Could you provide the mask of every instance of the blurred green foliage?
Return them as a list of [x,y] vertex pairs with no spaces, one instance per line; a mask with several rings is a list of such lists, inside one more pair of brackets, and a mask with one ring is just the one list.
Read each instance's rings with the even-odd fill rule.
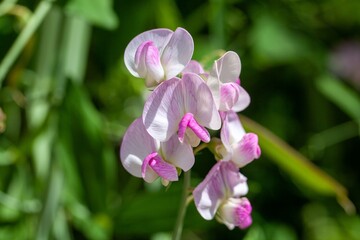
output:
[[[183,239],[230,239],[261,240],[269,239],[354,240],[360,239],[360,218],[358,214],[347,215],[330,195],[337,195],[340,204],[347,193],[356,207],[360,208],[359,173],[360,75],[356,57],[345,55],[347,69],[334,68],[330,60],[336,53],[337,46],[350,41],[360,43],[360,2],[356,0],[303,1],[291,0],[269,1],[219,0],[200,1],[162,0],[117,1],[105,0],[3,0],[0,5],[0,84],[0,239],[169,239],[175,222],[181,189],[181,180],[166,190],[157,183],[149,185],[127,173],[119,162],[118,152],[122,136],[131,122],[141,114],[146,92],[142,81],[131,76],[123,65],[123,53],[127,44],[134,36],[148,29],[163,27],[174,29],[179,26],[186,28],[193,36],[195,44],[194,58],[208,64],[210,59],[216,58],[219,50],[234,50],[240,55],[242,63],[241,81],[252,97],[252,104],[243,113],[280,137],[300,152],[291,149],[280,140],[250,122],[247,128],[258,132],[264,156],[241,171],[247,176],[250,189],[248,197],[252,201],[254,224],[250,229],[229,231],[224,225],[202,219],[192,203],[188,206]],[[214,163],[211,153],[206,150],[198,154],[192,175],[192,187],[200,182]],[[26,28],[30,33],[24,36]]]

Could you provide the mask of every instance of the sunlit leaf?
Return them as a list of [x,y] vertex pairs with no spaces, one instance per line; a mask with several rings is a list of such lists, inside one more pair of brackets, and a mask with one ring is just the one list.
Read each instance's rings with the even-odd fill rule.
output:
[[348,213],[353,213],[355,210],[353,203],[348,199],[347,190],[338,182],[311,162],[304,156],[297,151],[275,135],[267,129],[255,122],[241,115],[241,120],[246,130],[257,134],[259,138],[259,143],[263,153],[276,163],[278,166],[288,173],[297,181],[301,183],[308,188],[320,194],[336,196],[339,203]]

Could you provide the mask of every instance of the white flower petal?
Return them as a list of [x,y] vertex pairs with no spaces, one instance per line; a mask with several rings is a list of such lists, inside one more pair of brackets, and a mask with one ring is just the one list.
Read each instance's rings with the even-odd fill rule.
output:
[[149,97],[145,104],[142,117],[145,127],[151,136],[156,139],[162,142],[166,141],[173,135],[177,132],[179,123],[181,119],[184,114],[183,107],[183,102],[184,102],[182,93],[181,80],[177,78],[173,78],[164,82],[155,89]]
[[216,108],[210,89],[199,75],[191,73],[184,74],[182,79],[182,83],[184,87],[185,110],[194,114],[194,117],[199,124],[214,130],[220,129],[221,125],[221,121],[220,116]]
[[179,142],[177,135],[173,135],[167,142],[161,143],[161,147],[164,158],[167,162],[169,162],[185,171],[187,171],[191,169],[194,164],[195,159],[192,148],[186,141],[182,143]]
[[221,130],[221,139],[224,145],[228,148],[232,145],[237,143],[242,139],[246,132],[241,124],[240,120],[236,113],[233,111],[229,111],[224,114],[226,114],[223,122],[223,126]]
[[238,100],[234,105],[232,108],[233,111],[238,112],[239,112],[245,109],[249,105],[251,100],[249,95],[245,89],[240,86],[239,91],[239,95]]
[[157,48],[158,48],[160,55],[169,41],[173,33],[174,32],[168,29],[153,29],[155,30],[150,30],[142,33],[140,34],[130,41],[125,50],[124,57],[125,64],[127,68],[133,76],[138,77],[140,77],[135,63],[135,55],[138,48],[141,44],[147,41],[152,41]]
[[217,76],[219,80],[223,83],[236,82],[236,81],[239,77],[241,69],[241,64],[239,56],[235,52],[231,51],[228,51],[219,59],[215,61],[215,67],[217,70],[218,76]]
[[131,174],[137,177],[142,177],[141,172],[141,166],[144,159],[151,153],[157,150],[158,143],[148,134],[140,118],[138,118],[130,125],[125,134],[123,138],[121,147],[120,152],[120,156],[122,164],[127,171]]
[[194,46],[193,40],[191,36],[185,29],[181,28],[177,28],[171,37],[161,56],[161,61],[163,65],[165,72],[165,76],[167,80],[179,74],[185,67],[191,59],[193,54]]

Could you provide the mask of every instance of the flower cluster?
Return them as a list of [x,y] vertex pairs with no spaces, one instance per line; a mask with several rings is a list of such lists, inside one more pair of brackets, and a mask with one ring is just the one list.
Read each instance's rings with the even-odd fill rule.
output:
[[124,135],[120,152],[121,161],[125,169],[134,176],[142,178],[149,183],[160,177],[164,186],[173,181],[177,181],[182,171],[189,171],[194,164],[195,160],[193,148],[198,146],[201,142],[209,143],[212,139],[207,129],[220,130],[221,144],[217,144],[215,151],[219,159],[202,182],[194,189],[193,194],[195,204],[202,217],[208,220],[215,218],[230,229],[235,227],[246,228],[251,224],[251,204],[245,196],[248,191],[247,178],[240,173],[239,169],[260,156],[257,134],[245,132],[236,113],[245,109],[250,104],[250,98],[247,92],[241,87],[239,77],[241,69],[240,57],[234,52],[230,51],[214,62],[212,69],[207,73],[197,61],[191,60],[194,48],[193,38],[184,28],[178,28],[174,31],[167,29],[157,29],[144,32],[133,39],[128,45],[125,51],[125,65],[133,76],[145,79],[146,86],[153,90],[146,101],[142,115],[131,124]]

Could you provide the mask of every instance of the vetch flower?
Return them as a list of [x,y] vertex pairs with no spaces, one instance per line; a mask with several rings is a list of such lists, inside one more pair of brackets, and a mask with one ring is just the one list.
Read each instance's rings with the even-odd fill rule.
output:
[[220,222],[225,224],[230,230],[235,229],[233,228],[238,227],[242,229],[249,227],[252,223],[252,216],[251,218],[252,207],[249,200],[245,197],[241,197],[243,198],[230,198],[225,201],[219,208],[216,215],[216,219]]
[[135,37],[128,45],[125,50],[124,58],[126,66],[132,75],[136,77],[145,78],[145,83],[147,87],[155,87],[161,82],[172,78],[179,74],[191,60],[194,48],[193,40],[190,34],[183,28],[177,28],[174,32],[168,29],[156,29],[145,32]]
[[261,150],[258,144],[258,138],[256,134],[252,133],[246,133],[244,129],[241,124],[240,119],[234,111],[229,111],[223,114],[224,119],[220,135],[223,146],[218,150],[223,160],[231,160],[240,168],[246,165],[255,159],[259,158],[261,154]]
[[250,102],[250,98],[248,94],[239,84],[239,77],[241,69],[241,64],[239,56],[233,51],[227,51],[222,57],[215,61],[213,67],[207,80],[207,84],[208,84],[213,94],[218,111],[227,111],[232,110],[238,112],[244,110],[248,106]]
[[137,118],[128,128],[124,136],[120,151],[121,161],[125,169],[131,174],[137,177],[143,178],[147,182],[152,182],[160,176],[165,183],[178,180],[178,174],[177,167],[187,172],[194,164],[194,157],[192,149],[190,145],[185,143],[180,143],[176,135],[172,137],[166,142],[161,142],[151,137],[147,132],[142,122],[141,118]]
[[206,177],[193,191],[194,201],[197,209],[200,214],[204,219],[209,220],[213,219],[219,208],[221,206],[227,202],[229,198],[233,198],[242,196],[246,195],[248,191],[247,178],[240,173],[238,169],[233,162],[229,161],[218,161],[209,172]]
[[211,91],[201,77],[192,73],[184,73],[182,79],[174,78],[166,81],[157,87],[152,93],[145,104],[142,118],[146,129],[152,137],[160,141],[166,141],[176,133],[180,141],[183,142],[185,138],[194,147],[198,145],[201,141],[210,142],[210,133],[204,128],[206,127],[210,129],[217,130],[221,127],[221,119],[214,103]]

